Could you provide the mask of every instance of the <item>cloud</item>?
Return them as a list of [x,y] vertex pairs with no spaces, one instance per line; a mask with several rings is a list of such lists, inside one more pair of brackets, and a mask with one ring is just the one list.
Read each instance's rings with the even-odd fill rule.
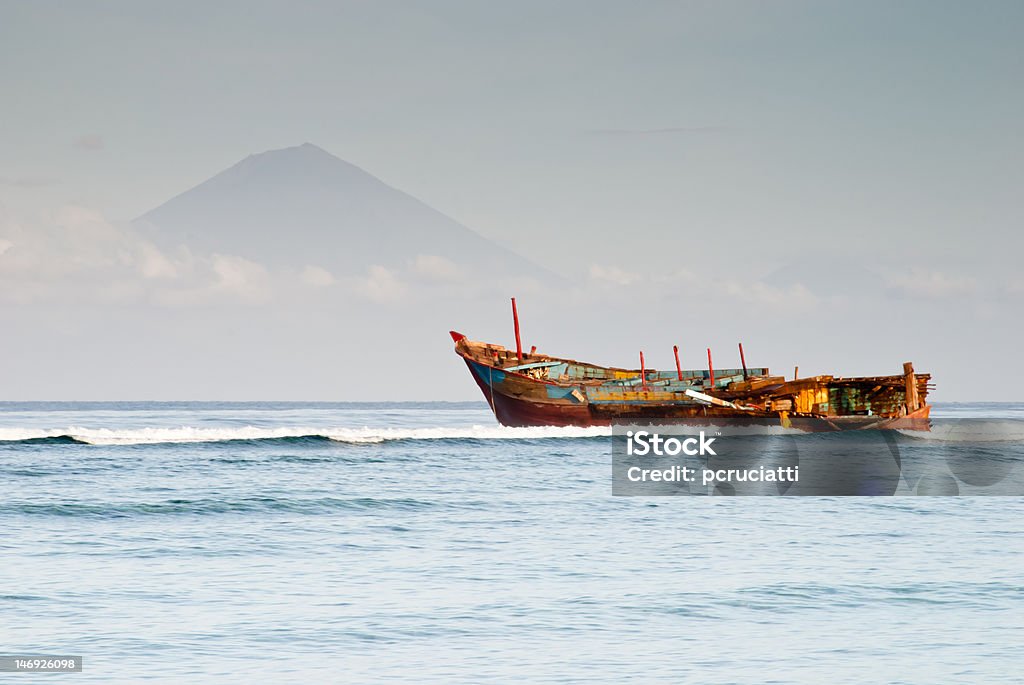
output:
[[589,269],[589,277],[593,280],[607,283],[619,286],[626,286],[638,282],[643,278],[638,274],[629,272],[617,266],[613,265],[609,266],[596,264],[592,264]]
[[[1020,278],[1013,278],[1002,282],[1002,288],[1001,289],[1004,294],[1017,297],[1024,296],[1024,279]],[[0,246],[0,254],[2,254],[2,246]]]
[[886,284],[891,293],[897,296],[922,299],[942,299],[976,295],[979,291],[979,283],[974,279],[970,277],[947,274],[939,271],[915,268],[908,274],[901,273],[891,276]]
[[430,281],[450,283],[463,280],[464,275],[461,269],[453,262],[446,258],[435,255],[417,255],[413,261],[411,271],[416,275]]
[[774,307],[783,307],[795,309],[806,309],[812,307],[819,303],[819,298],[805,286],[799,283],[783,287],[775,286],[758,281],[746,282],[731,280],[718,283],[719,290],[733,299]]
[[181,274],[181,266],[154,246],[148,243],[140,241],[137,246],[137,252],[136,256],[138,271],[145,279],[175,279]]
[[[198,307],[232,303],[252,305],[287,302],[309,297],[313,288],[327,295],[344,293],[379,303],[396,303],[412,298],[429,288],[434,295],[452,296],[467,273],[451,259],[435,255],[418,255],[403,268],[371,264],[361,275],[336,275],[321,265],[307,264],[298,269],[284,266],[272,269],[262,263],[233,253],[194,253],[186,246],[159,246],[129,224],[110,223],[99,211],[73,204],[20,223],[0,217],[0,301],[34,303],[50,301],[84,303],[136,303],[170,307]],[[532,292],[537,286],[527,279],[512,284],[501,281],[490,283],[493,287],[516,292]]]
[[105,142],[102,136],[95,134],[87,134],[79,137],[74,141],[73,146],[79,150],[92,151],[102,150],[105,146]]
[[215,254],[212,258],[212,269],[216,277],[213,287],[219,290],[241,296],[245,298],[260,299],[264,298],[269,292],[268,286],[269,274],[265,267],[257,263],[239,256]]
[[323,267],[312,265],[305,266],[300,274],[300,279],[304,284],[315,287],[326,287],[334,284],[336,280],[332,274]]
[[99,213],[80,206],[67,206],[55,212],[48,213],[32,224],[7,220],[0,227],[0,239],[4,240],[6,248],[0,256],[0,274],[28,279],[51,280],[74,274],[82,274],[95,270],[127,265],[132,260],[133,242],[126,233],[104,220]]
[[775,286],[756,279],[747,280],[713,275],[703,277],[687,269],[680,269],[670,272],[638,273],[625,270],[617,266],[592,264],[589,271],[591,281],[608,287],[602,292],[614,291],[628,298],[632,293],[647,299],[657,296],[668,295],[674,297],[679,294],[699,299],[703,302],[748,303],[760,305],[770,308],[805,309],[815,307],[821,299],[804,285],[799,283],[785,286]]
[[198,257],[183,247],[175,251],[161,250],[129,227],[109,222],[99,212],[82,206],[67,206],[29,222],[0,219],[0,300],[31,303],[53,300],[64,302],[149,302],[173,306],[199,305],[227,301],[263,302],[273,294],[272,276],[264,266],[239,256],[220,254]]
[[378,302],[392,302],[400,300],[406,295],[407,291],[406,285],[401,281],[396,272],[379,265],[374,265],[369,268],[366,276],[357,279],[356,290],[365,297]]

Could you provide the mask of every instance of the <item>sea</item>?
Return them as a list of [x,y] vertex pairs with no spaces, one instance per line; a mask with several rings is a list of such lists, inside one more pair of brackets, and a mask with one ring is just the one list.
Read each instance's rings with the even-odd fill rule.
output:
[[[502,428],[483,403],[128,403],[0,403],[0,655],[81,656],[80,674],[1,673],[0,681],[15,683],[831,683],[1024,683],[1024,497],[612,497],[608,429]],[[936,405],[936,417],[1024,418],[1024,404]]]

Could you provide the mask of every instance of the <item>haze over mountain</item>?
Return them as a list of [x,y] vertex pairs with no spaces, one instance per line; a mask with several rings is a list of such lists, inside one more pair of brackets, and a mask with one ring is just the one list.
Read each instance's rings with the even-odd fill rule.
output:
[[335,276],[359,275],[372,265],[429,270],[437,278],[453,278],[456,274],[508,278],[526,277],[550,282],[554,275],[525,258],[498,245],[431,207],[313,144],[307,144],[254,154],[136,219],[133,225],[154,241],[165,246],[183,244],[195,251],[238,255],[272,267],[300,267],[311,265],[327,269]]

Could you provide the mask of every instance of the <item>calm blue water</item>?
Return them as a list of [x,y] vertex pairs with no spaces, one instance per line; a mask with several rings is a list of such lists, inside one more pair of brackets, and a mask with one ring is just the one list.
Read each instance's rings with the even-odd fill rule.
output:
[[[782,683],[1018,683],[1024,680],[1024,500],[1017,498],[611,498],[609,440],[598,431],[498,429],[484,404],[0,404],[0,473],[6,486],[0,504],[0,653],[83,654],[83,674],[7,675],[5,682],[333,682]],[[938,416],[1024,416],[1024,405],[946,405]]]

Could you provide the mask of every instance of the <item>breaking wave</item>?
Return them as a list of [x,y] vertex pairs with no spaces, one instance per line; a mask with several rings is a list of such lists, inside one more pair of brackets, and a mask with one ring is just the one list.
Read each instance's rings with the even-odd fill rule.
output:
[[250,426],[230,428],[198,428],[194,427],[118,429],[72,427],[57,429],[0,428],[0,443],[17,444],[55,444],[134,445],[192,443],[213,443],[235,441],[260,442],[264,441],[291,442],[329,441],[357,444],[370,444],[391,441],[432,440],[526,440],[580,438],[594,438],[612,435],[609,427],[538,427],[516,428],[474,425],[462,427],[388,428],[340,428],[294,427],[266,428]]

